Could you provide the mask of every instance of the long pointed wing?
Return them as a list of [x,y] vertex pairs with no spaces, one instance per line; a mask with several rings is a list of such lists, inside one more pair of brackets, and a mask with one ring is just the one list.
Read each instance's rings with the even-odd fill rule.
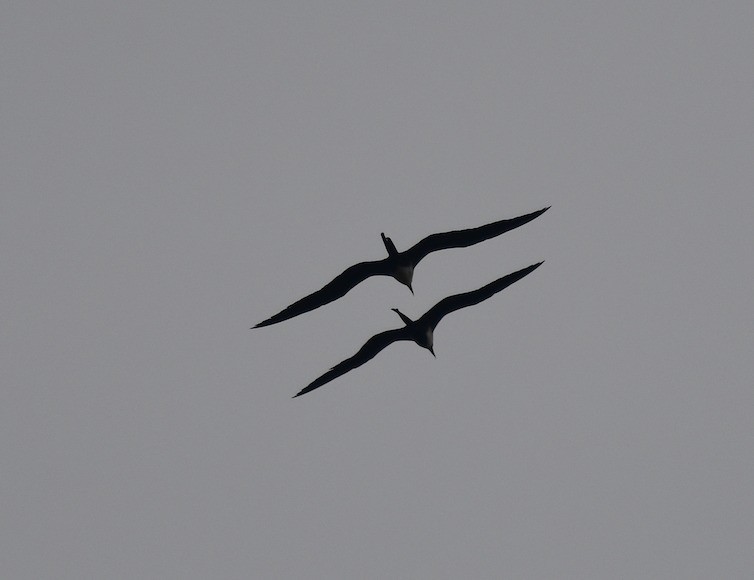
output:
[[321,289],[297,301],[271,317],[255,325],[254,328],[268,326],[286,320],[317,308],[344,296],[347,292],[367,278],[376,275],[386,274],[390,271],[387,265],[387,259],[383,260],[364,262],[351,266]]
[[539,267],[544,262],[541,262],[527,267],[498,279],[476,290],[444,298],[424,314],[417,322],[419,324],[427,324],[433,329],[445,315],[459,309],[477,304],[489,298],[503,289],[521,279]]
[[429,253],[444,249],[466,247],[497,236],[528,223],[549,209],[549,206],[541,210],[514,218],[502,220],[475,228],[433,234],[423,239],[405,252],[411,262],[415,265]]
[[389,330],[375,335],[369,339],[355,355],[339,363],[307,386],[294,396],[294,398],[309,392],[358,367],[362,365],[375,356],[383,349],[393,342],[400,340],[411,340],[410,333],[404,328]]

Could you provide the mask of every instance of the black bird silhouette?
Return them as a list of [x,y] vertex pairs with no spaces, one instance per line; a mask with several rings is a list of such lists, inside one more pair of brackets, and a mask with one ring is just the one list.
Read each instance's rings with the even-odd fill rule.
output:
[[257,328],[275,324],[315,309],[341,297],[365,279],[377,275],[392,276],[410,289],[413,294],[412,281],[414,268],[429,253],[443,249],[467,247],[497,236],[523,225],[536,218],[547,210],[549,206],[540,210],[514,218],[497,221],[480,227],[434,234],[428,236],[404,252],[398,252],[391,239],[382,232],[381,236],[389,256],[381,260],[362,262],[351,266],[322,288],[290,305],[280,312],[253,326]]
[[529,274],[544,262],[539,262],[498,279],[476,290],[444,298],[414,322],[397,309],[393,309],[405,323],[404,327],[385,331],[371,337],[355,355],[337,364],[298,393],[293,398],[309,392],[364,364],[393,342],[404,340],[412,340],[422,347],[427,349],[435,356],[433,349],[433,331],[442,318],[453,311],[480,303]]

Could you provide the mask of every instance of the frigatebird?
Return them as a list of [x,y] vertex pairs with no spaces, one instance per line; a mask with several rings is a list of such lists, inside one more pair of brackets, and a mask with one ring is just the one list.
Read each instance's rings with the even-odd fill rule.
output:
[[523,225],[536,218],[547,210],[549,206],[543,209],[514,218],[501,220],[475,228],[440,233],[429,235],[407,250],[399,253],[391,239],[380,233],[389,256],[381,260],[361,262],[351,266],[322,288],[290,305],[280,312],[255,325],[254,329],[278,323],[315,309],[341,297],[365,279],[377,275],[391,276],[409,288],[413,294],[412,281],[414,268],[429,253],[445,249],[467,247],[497,236]]
[[405,340],[412,340],[422,347],[427,349],[435,356],[433,348],[433,331],[442,318],[453,311],[482,302],[530,273],[540,266],[543,262],[539,262],[498,279],[476,290],[444,298],[418,319],[414,321],[395,308],[393,309],[405,323],[403,327],[382,332],[371,337],[355,355],[339,363],[311,383],[292,398],[294,398],[309,392],[364,364],[393,342]]

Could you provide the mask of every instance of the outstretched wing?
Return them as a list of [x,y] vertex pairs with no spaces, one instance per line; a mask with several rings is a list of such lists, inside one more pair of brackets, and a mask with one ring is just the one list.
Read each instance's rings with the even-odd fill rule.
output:
[[377,261],[362,262],[348,268],[329,283],[319,290],[301,299],[287,307],[282,311],[255,325],[254,328],[268,326],[286,320],[317,308],[344,296],[347,292],[367,278],[374,275],[387,274],[389,270],[386,259]]
[[444,249],[466,247],[497,236],[528,223],[549,209],[548,207],[535,212],[510,219],[502,220],[475,228],[433,234],[423,239],[404,253],[411,261],[415,265],[429,253]]
[[477,304],[489,298],[503,289],[521,279],[539,267],[544,262],[540,262],[500,278],[476,290],[444,298],[424,314],[417,322],[417,324],[426,324],[433,329],[445,315],[459,309]]
[[369,339],[355,355],[337,364],[294,396],[294,398],[309,392],[358,367],[362,365],[375,356],[383,349],[393,342],[400,340],[411,340],[410,333],[406,331],[406,327],[390,330],[375,335]]

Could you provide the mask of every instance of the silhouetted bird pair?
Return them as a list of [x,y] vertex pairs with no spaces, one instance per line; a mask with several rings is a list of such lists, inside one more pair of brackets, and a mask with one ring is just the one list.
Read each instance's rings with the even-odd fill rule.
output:
[[[413,291],[411,284],[415,267],[429,253],[444,249],[466,247],[497,236],[527,223],[547,211],[548,207],[536,212],[470,229],[434,234],[428,236],[404,252],[398,252],[391,239],[381,234],[389,256],[382,260],[359,263],[350,267],[321,289],[299,300],[273,316],[257,324],[254,328],[263,327],[283,321],[320,307],[341,297],[358,284],[369,277],[377,275],[392,276]],[[368,340],[356,354],[336,365],[294,396],[294,398],[313,390],[365,363],[390,344],[397,341],[411,340],[433,353],[433,331],[442,318],[453,311],[476,304],[488,298],[529,274],[544,262],[539,262],[498,279],[476,290],[448,297],[439,302],[414,322],[397,309],[393,309],[405,323],[404,327],[379,333]]]

